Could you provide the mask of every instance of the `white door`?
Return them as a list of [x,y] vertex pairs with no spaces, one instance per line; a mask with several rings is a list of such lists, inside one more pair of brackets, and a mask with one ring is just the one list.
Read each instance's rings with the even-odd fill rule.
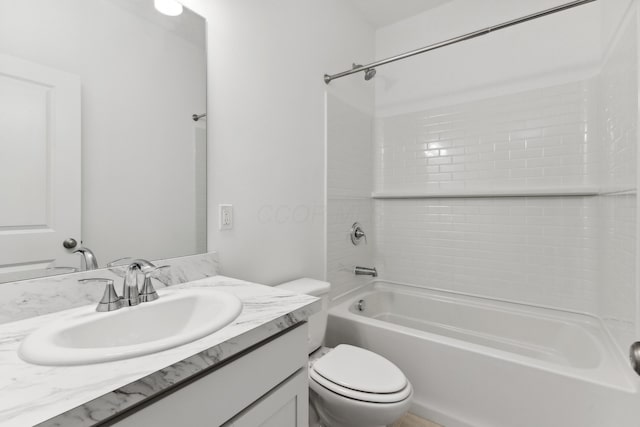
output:
[[0,55],[0,272],[9,272],[42,268],[54,260],[67,255],[69,251],[62,246],[63,241],[70,237],[80,242],[81,222],[81,113],[80,80],[77,76],[6,55]]

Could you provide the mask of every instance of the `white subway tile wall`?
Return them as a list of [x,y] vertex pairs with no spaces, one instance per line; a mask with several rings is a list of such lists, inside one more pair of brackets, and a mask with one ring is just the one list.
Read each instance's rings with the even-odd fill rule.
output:
[[602,233],[600,237],[601,244],[600,306],[600,313],[606,325],[614,337],[621,352],[626,355],[630,344],[637,339],[636,323],[638,310],[636,261],[637,257],[637,181],[638,60],[637,19],[628,19],[609,52],[599,80],[600,94],[600,137],[605,148],[603,157],[604,171],[602,187],[607,194],[601,196],[601,213]]
[[589,101],[594,97],[594,85],[590,81],[573,83],[414,113],[376,119],[375,168],[375,191],[413,190],[426,191],[442,191],[483,188],[570,186],[593,184],[597,179],[596,139],[591,138]]
[[637,182],[637,165],[638,77],[638,59],[637,24],[635,19],[631,19],[620,33],[608,56],[599,78],[599,107],[600,135],[604,149],[604,173],[602,184],[604,191],[622,191],[636,188]]
[[595,312],[597,288],[596,278],[597,258],[597,198],[570,197],[524,198],[485,198],[401,200],[378,200],[375,205],[376,239],[376,263],[381,269],[383,277],[396,281],[501,299],[581,311]]
[[637,255],[636,245],[637,241],[637,194],[631,193],[613,194],[601,196],[601,219],[600,254],[599,258],[601,266],[599,281],[599,313],[615,340],[620,351],[626,356],[631,343],[637,340],[636,333],[637,299],[636,295],[637,281],[636,263]]
[[[379,200],[375,205],[376,242],[376,262],[387,279],[490,297],[594,313],[597,309],[597,199],[573,197],[522,198]],[[375,166],[376,191],[431,191],[435,193],[453,190],[485,191],[493,189],[562,188],[597,184],[600,177],[594,108],[598,88],[595,79],[403,115],[376,119]]]
[[[373,211],[370,196],[372,190],[373,168],[372,149],[373,116],[347,103],[330,93],[327,99],[327,250],[327,279],[332,284],[331,294],[332,298],[368,282],[369,278],[354,275],[355,265],[373,267]],[[367,244],[363,243],[357,246],[352,245],[349,236],[349,231],[355,221],[360,222],[367,235]]]

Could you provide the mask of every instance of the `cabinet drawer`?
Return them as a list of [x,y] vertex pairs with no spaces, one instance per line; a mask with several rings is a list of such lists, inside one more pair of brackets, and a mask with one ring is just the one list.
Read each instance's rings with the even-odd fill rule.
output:
[[308,358],[307,351],[307,323],[300,326],[279,337],[264,344],[234,361],[221,367],[151,404],[118,421],[114,425],[119,427],[160,426],[199,427],[207,426],[218,427],[227,421],[267,393],[301,368],[306,368]]

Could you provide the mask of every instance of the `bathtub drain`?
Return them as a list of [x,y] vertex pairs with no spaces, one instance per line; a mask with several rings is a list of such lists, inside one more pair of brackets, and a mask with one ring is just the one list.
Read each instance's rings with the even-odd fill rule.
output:
[[366,303],[365,300],[361,299],[356,304],[356,309],[361,312],[363,312],[364,311],[366,307]]

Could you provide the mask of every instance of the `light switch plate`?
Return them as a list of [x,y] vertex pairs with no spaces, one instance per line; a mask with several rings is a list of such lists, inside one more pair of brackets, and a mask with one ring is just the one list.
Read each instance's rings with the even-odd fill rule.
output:
[[227,204],[219,204],[219,230],[223,231],[224,230],[231,230],[233,227],[233,205]]

